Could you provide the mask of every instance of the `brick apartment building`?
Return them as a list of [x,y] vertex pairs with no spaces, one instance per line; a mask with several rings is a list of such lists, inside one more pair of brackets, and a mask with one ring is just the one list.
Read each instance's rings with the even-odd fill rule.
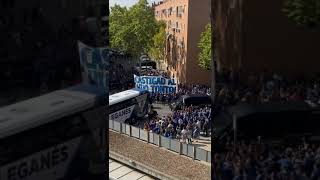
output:
[[179,83],[193,84],[196,83],[210,85],[210,71],[201,69],[198,65],[198,55],[200,51],[198,47],[198,42],[200,38],[200,34],[205,30],[205,26],[210,22],[210,0],[165,0],[153,5],[155,14],[157,20],[164,20],[167,26],[166,29],[167,34],[166,45],[166,56],[165,63],[168,71],[176,78]]
[[312,75],[320,71],[319,51],[320,31],[297,26],[294,22],[290,21],[282,11],[284,0],[253,1],[233,0],[212,0],[212,11],[214,15],[213,23],[216,24],[215,34],[216,32],[216,50],[218,70],[223,68],[240,72],[243,78],[254,73],[258,73],[265,70],[282,74],[288,77],[305,76]]

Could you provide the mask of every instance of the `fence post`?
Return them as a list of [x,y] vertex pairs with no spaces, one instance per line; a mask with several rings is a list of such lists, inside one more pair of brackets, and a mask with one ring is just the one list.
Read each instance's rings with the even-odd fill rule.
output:
[[140,133],[141,129],[139,127],[138,132],[138,139],[140,139]]
[[132,128],[130,124],[129,127],[129,137],[132,137]]
[[195,161],[196,157],[196,148],[197,147],[193,146],[193,158]]
[[206,162],[208,162],[208,155],[209,151],[206,151]]
[[157,146],[161,147],[161,135],[159,133],[158,138],[159,145]]
[[151,142],[150,141],[150,136],[149,131],[145,131],[147,132],[147,143]]
[[122,134],[122,123],[120,123],[120,134]]
[[179,143],[179,155],[182,155],[183,151],[183,145],[180,141]]

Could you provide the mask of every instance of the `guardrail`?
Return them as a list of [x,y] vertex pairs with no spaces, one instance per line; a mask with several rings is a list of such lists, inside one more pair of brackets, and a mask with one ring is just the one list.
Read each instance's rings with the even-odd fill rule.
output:
[[167,138],[161,135],[159,135],[155,133],[149,132],[139,128],[124,123],[116,122],[118,121],[109,120],[109,129],[111,129],[122,134],[125,134],[131,137],[133,137],[151,144],[158,145],[156,146],[162,147],[174,152],[194,159],[211,163],[211,152],[205,150],[197,147],[191,144],[186,144],[174,139]]

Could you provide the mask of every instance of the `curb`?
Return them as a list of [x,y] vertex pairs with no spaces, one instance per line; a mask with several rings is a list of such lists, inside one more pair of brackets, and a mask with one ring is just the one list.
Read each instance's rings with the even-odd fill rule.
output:
[[116,160],[133,168],[137,170],[145,173],[149,175],[158,179],[169,180],[179,180],[179,179],[166,174],[159,171],[153,168],[149,167],[148,166],[143,164],[139,162],[133,161],[130,159],[112,151],[109,151],[109,157]]

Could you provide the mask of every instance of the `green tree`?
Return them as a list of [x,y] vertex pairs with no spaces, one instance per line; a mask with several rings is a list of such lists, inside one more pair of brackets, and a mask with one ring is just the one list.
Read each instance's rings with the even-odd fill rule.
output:
[[211,45],[211,24],[207,24],[204,31],[201,33],[199,43],[198,41],[198,46],[200,49],[199,57],[198,62],[199,66],[204,69],[209,70],[211,69],[212,60]]
[[153,45],[153,38],[158,30],[158,24],[154,16],[154,12],[152,8],[148,4],[147,0],[139,0],[137,4],[128,9],[117,5],[111,8],[109,25],[110,23],[110,43],[111,47],[117,49],[125,51],[137,57],[141,55],[141,53],[147,53]]
[[284,5],[283,11],[289,19],[294,21],[296,24],[306,26],[313,28],[318,27],[320,26],[320,1],[318,0],[285,0]]
[[128,39],[129,41],[130,39],[130,30],[128,26],[129,20],[128,14],[128,10],[126,7],[122,7],[118,5],[114,5],[116,6],[111,7],[111,10],[109,22],[110,44],[112,48],[119,49],[126,51],[128,51],[129,47]]
[[159,60],[163,60],[165,55],[165,47],[166,37],[166,33],[165,28],[166,30],[166,25],[164,21],[160,21],[158,24],[159,28],[158,32],[154,35],[153,39],[153,43],[149,51],[149,54],[151,57],[152,58],[159,61]]

